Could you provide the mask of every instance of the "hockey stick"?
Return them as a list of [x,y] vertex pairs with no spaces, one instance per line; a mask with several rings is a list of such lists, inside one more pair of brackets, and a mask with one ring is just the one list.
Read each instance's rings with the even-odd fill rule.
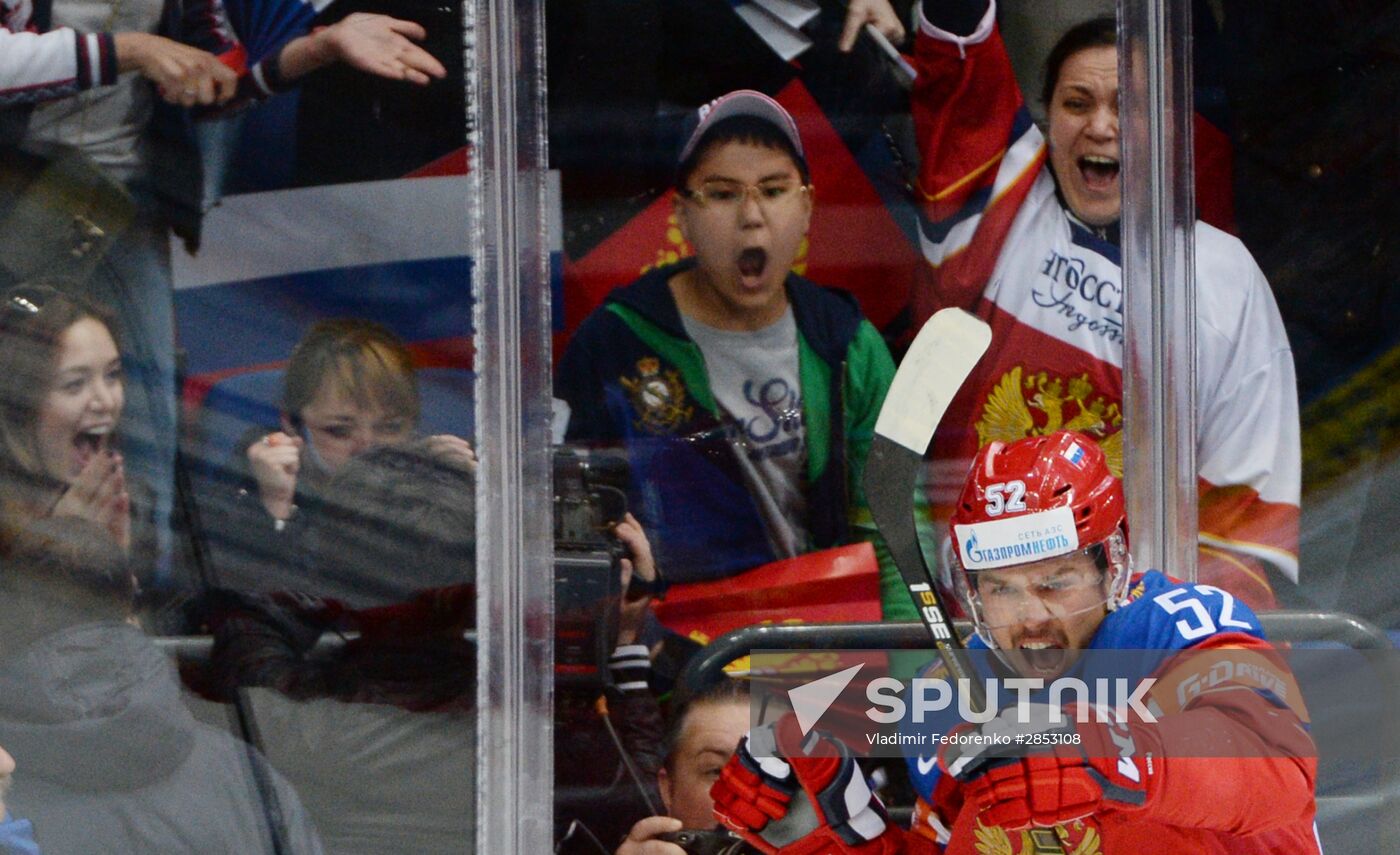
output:
[[[972,709],[985,710],[985,693],[965,655],[964,647],[940,598],[917,539],[913,503],[914,490],[926,450],[948,406],[991,343],[991,330],[986,323],[961,309],[948,308],[933,315],[920,330],[895,375],[880,411],[863,478],[867,502],[877,528],[883,537],[924,625],[928,629],[942,662],[955,679],[964,681]],[[1053,829],[1032,829],[1034,853],[1063,853],[1063,845]]]
[[967,679],[976,709],[984,706],[980,684],[973,680],[972,670],[961,653],[962,644],[937,593],[917,538],[912,499],[924,454],[948,406],[990,344],[991,333],[987,323],[960,309],[948,308],[935,313],[919,331],[893,379],[880,412],[864,474],[865,496],[877,529],[883,537],[916,608],[949,672],[957,679]]

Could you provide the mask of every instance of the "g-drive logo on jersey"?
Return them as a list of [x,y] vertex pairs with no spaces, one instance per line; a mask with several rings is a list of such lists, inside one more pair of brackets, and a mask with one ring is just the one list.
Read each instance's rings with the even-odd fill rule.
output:
[[1069,507],[1060,507],[1053,510],[1022,515],[986,522],[954,526],[956,538],[961,547],[962,566],[968,570],[984,570],[1029,563],[1075,551],[1079,544],[1072,511]]

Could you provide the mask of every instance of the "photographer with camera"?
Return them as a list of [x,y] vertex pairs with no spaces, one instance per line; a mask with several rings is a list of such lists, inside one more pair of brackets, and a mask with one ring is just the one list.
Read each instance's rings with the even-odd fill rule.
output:
[[[556,562],[560,569],[560,602],[593,596],[597,598],[568,610],[557,628],[560,649],[570,652],[559,661],[562,670],[556,702],[556,782],[562,797],[556,806],[562,852],[571,852],[564,844],[576,835],[617,839],[636,817],[651,814],[662,801],[655,782],[662,765],[663,720],[658,700],[652,689],[652,660],[655,650],[644,641],[651,600],[660,583],[647,534],[634,516],[618,507],[605,511],[590,500],[573,509],[580,515],[597,512],[594,530],[605,535],[590,553],[581,542],[565,537],[556,543]],[[603,574],[614,588],[605,592],[594,590]],[[566,470],[579,468],[577,459],[568,456]],[[558,501],[570,506],[568,488]],[[598,762],[616,755],[617,763]],[[557,488],[568,480],[556,478]],[[596,562],[610,568],[599,571]]]
[[744,681],[729,680],[682,703],[672,714],[662,744],[664,760],[655,777],[666,814],[638,820],[616,851],[616,855],[683,855],[700,852],[746,852],[742,841],[717,831],[710,789],[749,727],[749,687]]
[[628,556],[620,559],[620,593],[618,597],[616,646],[608,660],[609,682],[605,689],[603,711],[607,725],[615,730],[619,755],[634,766],[629,770],[648,805],[656,804],[657,790],[652,783],[662,765],[661,741],[663,724],[660,706],[651,689],[651,651],[641,640],[658,574],[648,539],[640,524],[630,512],[613,527],[613,534]]

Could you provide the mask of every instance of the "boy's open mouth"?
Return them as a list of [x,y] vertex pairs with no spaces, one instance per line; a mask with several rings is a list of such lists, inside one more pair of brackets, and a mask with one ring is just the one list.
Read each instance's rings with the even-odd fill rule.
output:
[[750,247],[741,251],[737,264],[740,275],[745,280],[745,284],[752,286],[757,284],[762,277],[767,265],[768,260],[767,251],[759,247]]

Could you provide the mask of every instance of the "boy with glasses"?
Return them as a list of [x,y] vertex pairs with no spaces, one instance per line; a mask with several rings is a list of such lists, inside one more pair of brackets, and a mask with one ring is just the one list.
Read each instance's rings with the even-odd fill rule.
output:
[[[559,362],[555,394],[569,406],[568,440],[627,446],[633,469],[632,508],[653,539],[660,563],[674,582],[722,579],[770,561],[875,536],[859,485],[875,419],[894,370],[887,347],[848,293],[820,287],[791,272],[803,250],[815,198],[801,140],[792,117],[770,97],[740,89],[701,107],[680,154],[674,203],[676,227],[695,252],[692,257],[650,270],[613,294],[582,325]],[[904,596],[890,575],[894,597]]]

